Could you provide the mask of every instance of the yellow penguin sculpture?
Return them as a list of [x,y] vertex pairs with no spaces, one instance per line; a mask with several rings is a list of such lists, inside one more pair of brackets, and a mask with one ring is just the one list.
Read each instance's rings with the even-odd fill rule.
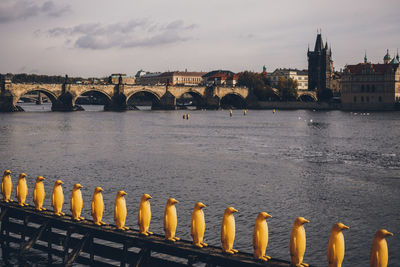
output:
[[391,235],[389,236],[393,236],[393,233],[389,232],[388,231],[384,229],[380,229],[375,233],[370,257],[370,267],[387,267],[388,263],[388,248],[387,243],[385,237]]
[[91,207],[91,213],[93,220],[94,224],[98,225],[98,226],[103,225],[107,224],[101,220],[104,212],[105,207],[102,194],[103,189],[100,187],[96,187],[92,198]]
[[33,195],[33,199],[35,206],[36,210],[41,211],[42,211],[47,209],[43,208],[43,204],[45,197],[45,191],[43,182],[45,179],[44,177],[40,176],[38,176],[34,187]]
[[84,220],[84,217],[81,216],[82,206],[83,208],[83,203],[82,194],[80,189],[84,186],[78,183],[74,185],[71,196],[71,201],[70,205],[71,205],[72,218],[77,221]]
[[235,208],[231,207],[227,207],[225,211],[222,223],[221,232],[221,236],[222,248],[223,252],[230,254],[233,254],[238,252],[238,250],[234,249],[233,250],[233,245],[235,237],[235,220],[233,214],[233,213],[238,212]]
[[149,234],[153,234],[153,233],[149,231],[149,227],[151,219],[151,209],[150,202],[149,200],[153,198],[148,194],[143,194],[140,204],[139,208],[138,219],[138,223],[141,235],[142,234],[148,236]]
[[309,222],[308,220],[302,217],[299,217],[295,219],[295,220],[292,228],[290,240],[290,250],[291,264],[298,267],[305,266],[305,267],[309,266],[308,264],[304,263],[303,262],[303,258],[305,253],[306,247],[306,235],[304,227],[304,224]]
[[127,230],[130,228],[125,226],[125,223],[127,214],[126,201],[124,197],[127,193],[121,190],[120,192],[119,190],[116,196],[114,210],[114,219],[117,229],[122,230]]
[[165,237],[169,240],[174,242],[178,240],[180,240],[181,239],[175,236],[177,225],[177,214],[175,204],[179,202],[174,198],[170,198],[167,202],[165,209],[164,216],[164,225]]
[[28,203],[27,205],[26,200],[28,193],[28,189],[26,179],[26,175],[25,173],[21,173],[19,177],[16,189],[16,196],[18,200],[19,205],[22,206],[28,206]]
[[64,196],[62,186],[60,186],[64,183],[60,180],[56,180],[56,181],[53,188],[52,197],[52,205],[54,213],[54,214],[58,216],[64,215],[66,214],[62,212],[62,208],[64,203]]
[[2,178],[1,188],[1,192],[3,196],[3,201],[7,202],[11,202],[13,201],[11,198],[13,184],[12,186],[11,174],[10,176],[11,172],[10,170],[5,170],[5,171]]
[[266,219],[272,217],[272,216],[265,212],[260,212],[257,217],[256,222],[254,227],[253,238],[254,257],[261,260],[266,261],[270,259],[271,259],[271,257],[264,255],[266,254],[266,250],[268,243],[268,225],[266,221]]
[[345,250],[345,244],[344,237],[342,231],[342,230],[350,228],[342,223],[336,223],[332,228],[329,241],[327,254],[328,264],[329,267],[341,267],[344,258]]
[[207,206],[200,202],[197,202],[194,207],[192,215],[191,231],[191,235],[193,239],[193,244],[198,247],[201,247],[208,246],[208,244],[204,243],[203,240],[205,229],[205,222],[204,213],[202,209],[203,208]]

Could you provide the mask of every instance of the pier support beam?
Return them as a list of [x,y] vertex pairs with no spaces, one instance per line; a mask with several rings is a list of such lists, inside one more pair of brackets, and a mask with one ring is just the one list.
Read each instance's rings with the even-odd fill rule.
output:
[[[67,251],[67,257],[64,258],[64,263],[66,267],[69,266],[71,266],[74,262],[75,260],[82,251],[87,241],[91,239],[91,237],[89,233],[86,233],[81,241],[73,250],[69,255]],[[67,246],[67,250],[68,252],[68,248]]]
[[36,242],[42,235],[45,230],[46,230],[48,223],[49,222],[45,222],[42,226],[40,226],[37,233],[27,242],[25,242],[21,243],[20,248],[20,254],[21,256],[33,246]]

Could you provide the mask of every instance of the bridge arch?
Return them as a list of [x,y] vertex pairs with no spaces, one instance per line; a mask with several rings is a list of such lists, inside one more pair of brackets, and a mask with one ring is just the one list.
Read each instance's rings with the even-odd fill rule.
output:
[[[176,97],[177,105],[179,107],[184,108],[187,106],[197,106],[195,107],[199,109],[201,108],[205,105],[205,101],[203,95],[199,92],[195,90],[190,89],[184,92],[183,92]],[[189,100],[189,103],[187,103],[187,100]],[[190,95],[189,96],[189,97],[186,96]]]
[[95,88],[90,88],[85,90],[84,90],[75,95],[74,96],[72,100],[72,104],[75,105],[76,100],[80,97],[88,93],[93,92],[94,92],[101,95],[105,97],[106,101],[106,104],[111,102],[111,98],[113,98],[102,90]]
[[306,93],[301,93],[297,98],[298,101],[305,102],[317,102],[317,100],[316,96],[311,93],[308,93],[304,92]]
[[14,102],[17,103],[20,99],[20,98],[29,93],[34,92],[38,92],[42,93],[48,97],[50,99],[51,103],[55,103],[57,99],[57,96],[52,92],[44,88],[38,87],[34,87],[36,88],[30,88],[23,91],[22,91],[19,95],[15,96]]
[[240,94],[232,92],[233,93],[229,93],[225,94],[221,99],[220,97],[220,106],[223,108],[237,108],[241,109],[246,108],[247,105],[246,102],[245,98]]
[[[150,90],[145,89],[141,89],[133,92],[127,95],[126,99],[126,103],[127,105],[131,105],[138,106],[139,102],[141,102],[145,104],[144,106],[148,106],[148,103],[149,105],[151,100],[151,107],[160,106],[160,101],[161,97],[156,93]],[[137,97],[137,99],[135,102],[135,97]]]

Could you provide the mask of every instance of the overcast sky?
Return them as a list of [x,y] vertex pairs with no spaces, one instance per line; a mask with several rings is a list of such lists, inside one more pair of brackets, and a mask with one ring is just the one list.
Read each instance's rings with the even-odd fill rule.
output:
[[400,0],[338,0],[334,1],[298,0],[275,1],[267,0],[140,0],[0,0],[0,73],[22,73],[55,74],[86,77],[107,75],[122,72],[132,76],[140,69],[151,71],[184,70],[193,71],[208,71],[216,69],[227,69],[237,72],[245,70],[261,71],[264,64],[269,72],[277,68],[307,68],[307,47],[314,48],[317,29],[322,29],[322,36],[332,47],[334,66],[338,70],[346,64],[361,63],[366,49],[369,60],[375,63],[381,62],[387,48],[393,56],[400,45]]

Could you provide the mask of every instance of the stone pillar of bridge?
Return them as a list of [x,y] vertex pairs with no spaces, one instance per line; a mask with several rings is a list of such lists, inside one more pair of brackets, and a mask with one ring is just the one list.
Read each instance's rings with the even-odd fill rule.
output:
[[176,98],[172,93],[167,90],[165,94],[160,98],[160,104],[158,105],[154,105],[153,103],[152,109],[171,110],[175,110],[176,108]]
[[16,99],[12,93],[11,95],[11,78],[4,75],[1,75],[0,80],[0,86],[1,90],[0,95],[0,112],[9,112],[24,111],[21,107],[17,105],[16,100]]
[[71,92],[70,93],[71,87],[71,86],[68,82],[68,75],[66,75],[64,84],[62,86],[62,92],[60,96],[52,103],[52,111],[76,111],[82,110],[84,109],[80,106],[75,104],[73,100],[74,98]]
[[107,111],[124,111],[129,109],[128,104],[127,106],[127,101],[126,97],[124,93],[125,85],[123,84],[121,74],[119,77],[118,85],[117,83],[114,87],[114,92],[110,102],[109,102],[104,106],[104,110]]
[[220,106],[220,98],[215,94],[215,90],[216,86],[214,85],[212,86],[208,86],[205,91],[205,108],[208,109],[218,109]]

